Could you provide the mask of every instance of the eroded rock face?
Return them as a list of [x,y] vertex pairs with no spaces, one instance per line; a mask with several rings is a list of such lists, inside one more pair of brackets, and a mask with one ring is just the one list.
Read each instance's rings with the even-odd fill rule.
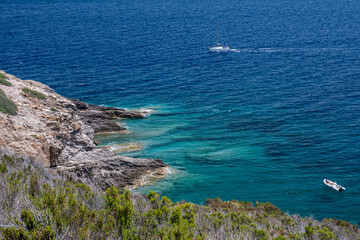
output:
[[79,177],[84,177],[92,179],[97,185],[103,189],[113,185],[123,188],[128,187],[135,187],[141,185],[140,181],[141,177],[151,172],[156,171],[161,172],[161,168],[165,167],[162,161],[158,159],[133,158],[116,155],[104,149],[96,148],[91,151],[82,151],[75,157],[76,161],[69,161],[58,167],[59,170],[66,170],[74,173]]
[[[46,167],[51,167],[63,171],[75,172],[80,177],[86,177],[96,185],[104,189],[109,186],[114,185],[122,188],[137,185],[140,178],[151,171],[156,171],[166,167],[161,160],[129,158],[117,155],[104,148],[97,148],[94,139],[94,133],[120,131],[126,129],[116,120],[124,118],[141,118],[145,116],[142,112],[116,108],[91,105],[80,101],[63,97],[46,85],[35,81],[19,79],[0,70],[0,72],[7,76],[12,85],[10,87],[2,85],[0,87],[17,106],[18,115],[8,115],[0,112],[0,147],[9,149],[19,155],[27,155],[42,163]],[[28,88],[44,94],[47,98],[42,100],[23,93],[22,88]]]

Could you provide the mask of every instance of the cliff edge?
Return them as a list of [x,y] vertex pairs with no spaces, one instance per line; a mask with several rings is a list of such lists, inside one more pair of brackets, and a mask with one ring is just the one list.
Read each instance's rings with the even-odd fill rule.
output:
[[[94,133],[119,131],[126,129],[116,120],[127,118],[143,118],[144,114],[138,111],[91,105],[78,100],[69,99],[58,94],[48,86],[36,81],[20,79],[3,71],[0,71],[0,124],[0,148],[7,149],[18,155],[28,156],[38,161],[46,167],[75,173],[79,177],[84,178],[102,189],[112,186],[123,188],[141,185],[140,179],[147,174],[157,172],[161,174],[165,166],[161,159],[133,158],[117,155],[104,148],[97,147],[94,138]],[[15,103],[15,108],[11,103]]]

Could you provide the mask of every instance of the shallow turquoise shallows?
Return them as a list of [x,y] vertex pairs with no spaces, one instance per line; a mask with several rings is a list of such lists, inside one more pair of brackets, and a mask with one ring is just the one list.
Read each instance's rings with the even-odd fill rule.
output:
[[[219,197],[225,200],[236,199],[246,201],[270,202],[287,212],[318,218],[331,217],[360,223],[360,7],[359,0],[273,0],[207,1],[203,0],[183,1],[168,0],[96,1],[76,1],[55,0],[50,3],[42,1],[13,0],[0,4],[0,68],[23,79],[34,79],[49,85],[62,95],[96,104],[132,108],[152,108],[152,114],[144,119],[124,121],[131,132],[121,135],[111,135],[100,139],[104,143],[126,151],[121,153],[129,156],[159,158],[171,166],[167,177],[137,190],[145,193],[152,189],[170,197],[174,201],[184,200],[204,204],[207,198]],[[219,24],[219,40],[237,50],[226,53],[210,53],[208,48],[216,43],[216,28]],[[322,184],[324,177],[336,181],[348,190],[337,192]]]

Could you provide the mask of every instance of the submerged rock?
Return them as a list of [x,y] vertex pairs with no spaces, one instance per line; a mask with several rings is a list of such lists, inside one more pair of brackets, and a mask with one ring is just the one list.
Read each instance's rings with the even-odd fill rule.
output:
[[[127,129],[119,124],[118,119],[131,118],[141,118],[145,116],[143,112],[110,107],[98,106],[85,103],[79,100],[66,98],[58,94],[51,88],[39,82],[20,79],[1,71],[13,86],[0,86],[6,94],[17,106],[18,114],[14,115],[0,114],[0,147],[9,149],[19,155],[26,155],[39,161],[46,167],[50,167],[62,171],[74,172],[80,177],[85,177],[89,179],[96,185],[103,189],[112,185],[122,188],[136,185],[139,179],[150,171],[155,171],[166,166],[160,159],[130,158],[117,155],[107,149],[97,147],[94,138],[94,133],[117,132]],[[37,98],[23,93],[24,87],[46,96],[44,98]]]
[[103,146],[101,147],[109,150],[114,153],[129,152],[138,151],[142,149],[142,146],[138,143],[124,143],[120,144],[116,144],[105,146]]

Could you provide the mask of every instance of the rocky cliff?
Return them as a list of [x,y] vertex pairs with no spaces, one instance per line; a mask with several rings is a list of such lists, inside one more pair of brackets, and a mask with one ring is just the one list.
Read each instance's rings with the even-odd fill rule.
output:
[[68,171],[87,179],[103,189],[113,185],[122,188],[135,186],[141,184],[140,179],[147,174],[156,172],[161,175],[165,166],[160,159],[149,159],[131,158],[117,155],[106,149],[97,147],[94,140],[94,133],[119,131],[126,129],[118,123],[118,119],[129,118],[141,118],[145,116],[142,112],[116,108],[91,105],[78,100],[69,99],[58,94],[48,86],[32,80],[22,80],[0,70],[3,79],[7,84],[0,84],[0,88],[16,106],[16,114],[6,114],[5,111],[0,111],[0,148],[8,149],[18,155],[28,156],[40,162],[46,167],[53,168],[60,171]]

